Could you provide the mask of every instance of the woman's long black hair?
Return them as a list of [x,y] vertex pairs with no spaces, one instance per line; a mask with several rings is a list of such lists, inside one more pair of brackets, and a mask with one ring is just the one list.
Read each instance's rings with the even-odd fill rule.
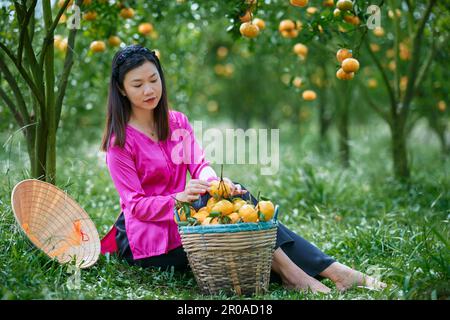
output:
[[167,139],[169,135],[169,122],[168,118],[169,110],[167,99],[167,93],[163,71],[155,52],[139,45],[131,45],[122,49],[115,54],[112,62],[111,77],[109,87],[106,121],[101,146],[101,150],[106,152],[109,148],[111,136],[114,132],[115,138],[114,146],[124,147],[126,134],[125,130],[131,114],[131,105],[129,99],[121,94],[120,90],[124,91],[123,81],[127,72],[142,65],[147,61],[154,63],[159,73],[162,86],[162,93],[161,98],[157,106],[154,110],[154,117],[156,124],[158,140],[162,141]]

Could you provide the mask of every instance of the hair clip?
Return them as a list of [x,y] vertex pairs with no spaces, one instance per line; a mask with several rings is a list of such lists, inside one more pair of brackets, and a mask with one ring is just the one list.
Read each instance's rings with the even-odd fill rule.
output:
[[140,53],[141,54],[146,55],[150,54],[154,59],[158,61],[158,58],[155,51],[153,50],[149,50],[148,48],[140,46],[141,45],[130,45],[123,49],[122,51],[117,58],[115,67],[113,71],[113,77],[118,78],[119,71],[119,67],[123,64],[128,57],[136,53]]

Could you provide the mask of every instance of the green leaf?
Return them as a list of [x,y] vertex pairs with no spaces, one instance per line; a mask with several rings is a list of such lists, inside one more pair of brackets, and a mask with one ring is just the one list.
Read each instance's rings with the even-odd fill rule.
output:
[[258,215],[260,220],[265,221],[266,219],[265,220],[265,215],[260,211],[258,211]]

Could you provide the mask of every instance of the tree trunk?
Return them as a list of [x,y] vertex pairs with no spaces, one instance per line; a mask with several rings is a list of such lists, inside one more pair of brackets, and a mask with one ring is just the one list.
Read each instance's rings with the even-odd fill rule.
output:
[[450,157],[450,142],[447,138],[445,129],[441,129],[433,128],[437,135],[441,145],[441,150],[442,156],[444,159]]
[[410,172],[407,155],[407,143],[404,123],[401,118],[398,116],[393,119],[393,124],[390,129],[391,129],[391,136],[392,148],[394,175],[400,180],[407,180],[410,176]]
[[348,103],[342,103],[340,107],[339,114],[338,122],[339,142],[339,154],[341,161],[342,165],[346,168],[348,168],[350,163],[350,149],[348,141],[349,141],[349,124]]
[[[36,171],[35,168],[36,162],[35,158],[36,156],[35,152],[36,132],[36,125],[29,125],[25,130],[25,136],[27,147],[28,157],[29,155],[31,174],[32,174]],[[31,117],[32,122],[34,122],[34,117]]]
[[[54,45],[52,40],[43,54],[45,54],[44,64],[45,86],[45,92],[46,114],[41,115],[42,119],[47,118],[47,124],[45,127],[46,133],[42,136],[46,138],[46,151],[45,155],[46,159],[45,176],[46,174],[45,180],[50,183],[56,184],[56,136],[55,91],[54,57]],[[46,32],[52,32],[50,29],[53,23],[50,2],[44,1],[42,6]]]
[[328,112],[327,103],[327,95],[326,97],[327,92],[325,88],[323,88],[320,93],[319,98],[319,133],[320,137],[319,146],[319,151],[322,153],[326,153],[330,150],[330,146],[327,134],[330,124],[330,116]]
[[336,88],[336,94],[338,106],[337,115],[338,119],[337,120],[339,155],[341,161],[342,167],[348,168],[350,163],[350,149],[348,141],[349,141],[349,100],[348,95],[352,93],[349,92],[350,86],[348,82],[337,82],[338,86]]
[[47,134],[48,130],[44,119],[39,119],[36,128],[36,132],[35,153],[36,153],[33,177],[45,181],[46,179],[46,168]]

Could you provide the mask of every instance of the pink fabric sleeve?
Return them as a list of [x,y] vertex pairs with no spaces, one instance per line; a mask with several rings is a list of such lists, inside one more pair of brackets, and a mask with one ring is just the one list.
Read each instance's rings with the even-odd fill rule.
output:
[[210,162],[206,160],[204,152],[196,140],[192,127],[189,122],[187,116],[182,113],[179,114],[182,116],[182,121],[184,129],[185,129],[189,132],[190,140],[190,149],[192,153],[190,164],[188,164],[188,169],[193,179],[198,179],[203,168],[204,168],[210,165]]
[[142,221],[168,221],[173,219],[173,209],[175,205],[175,201],[173,198],[176,194],[165,196],[146,196],[138,177],[135,165],[130,153],[124,148],[117,146],[111,146],[107,153],[107,164],[114,184],[125,206],[133,216]]

